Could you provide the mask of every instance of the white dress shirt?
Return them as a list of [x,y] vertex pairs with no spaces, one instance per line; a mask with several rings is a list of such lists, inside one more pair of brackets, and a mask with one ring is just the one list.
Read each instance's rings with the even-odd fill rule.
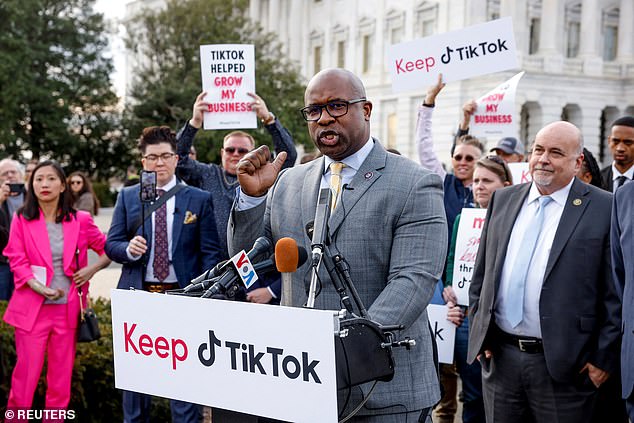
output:
[[629,168],[625,173],[621,173],[615,166],[613,162],[612,167],[613,192],[616,192],[616,189],[620,187],[616,185],[618,184],[616,180],[621,176],[625,176],[631,182],[634,178],[634,165]]
[[554,239],[574,178],[573,178],[568,185],[550,195],[553,200],[545,206],[543,226],[535,247],[535,252],[530,262],[525,285],[523,319],[515,328],[505,319],[508,305],[508,295],[511,284],[517,283],[511,279],[512,269],[519,251],[523,240],[525,231],[532,229],[527,227],[537,212],[539,205],[538,199],[541,195],[533,182],[528,195],[515,221],[507,249],[500,282],[495,304],[495,321],[500,329],[508,333],[523,336],[541,338],[539,303],[545,272]]
[[[167,232],[168,246],[169,268],[169,274],[163,283],[171,283],[178,282],[172,262],[172,236],[175,208],[175,196],[173,196],[165,202],[166,208],[166,216]],[[150,282],[160,283],[154,276],[153,266],[154,254],[154,242],[150,242],[150,240],[145,240],[150,243],[150,247],[147,266],[146,265],[145,281]],[[176,176],[173,176],[171,180],[166,184],[158,188],[167,192],[177,184]],[[151,233],[154,234],[155,222],[155,211],[151,216]],[[129,259],[135,261],[141,258],[141,256],[134,256],[130,254],[129,247],[126,250]],[[153,234],[153,240],[155,237]]]

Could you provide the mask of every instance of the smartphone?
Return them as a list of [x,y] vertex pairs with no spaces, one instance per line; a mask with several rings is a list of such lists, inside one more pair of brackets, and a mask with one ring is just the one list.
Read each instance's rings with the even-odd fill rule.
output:
[[147,203],[155,201],[157,196],[157,179],[156,172],[152,171],[142,171],[140,175],[140,198],[141,202]]
[[9,183],[10,192],[13,193],[23,193],[24,191],[24,184],[22,183]]

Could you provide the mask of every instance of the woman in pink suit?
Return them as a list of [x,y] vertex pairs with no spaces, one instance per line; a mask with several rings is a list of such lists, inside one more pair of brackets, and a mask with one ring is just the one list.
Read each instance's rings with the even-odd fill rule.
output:
[[[65,409],[70,402],[71,379],[75,353],[76,335],[80,311],[80,299],[86,307],[89,280],[97,271],[111,263],[103,251],[106,238],[93,221],[89,213],[73,210],[72,199],[62,168],[56,162],[46,161],[37,165],[30,180],[23,207],[19,209],[12,221],[8,245],[4,250],[15,278],[15,292],[9,303],[4,317],[5,321],[15,327],[17,361],[13,374],[7,409],[30,408],[46,354],[48,354],[47,388],[45,404],[47,409]],[[87,251],[88,247],[101,256],[96,264],[87,267]]]

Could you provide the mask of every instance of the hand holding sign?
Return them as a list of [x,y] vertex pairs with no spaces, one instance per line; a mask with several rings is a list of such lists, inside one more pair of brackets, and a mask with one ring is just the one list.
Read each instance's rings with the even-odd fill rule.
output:
[[197,96],[193,106],[192,118],[190,119],[189,124],[195,128],[199,129],[203,125],[204,117],[204,113],[208,111],[208,103],[204,99],[208,92],[204,91]]
[[430,106],[435,106],[435,99],[440,92],[446,85],[442,80],[442,74],[439,74],[436,84],[429,87],[423,104]]

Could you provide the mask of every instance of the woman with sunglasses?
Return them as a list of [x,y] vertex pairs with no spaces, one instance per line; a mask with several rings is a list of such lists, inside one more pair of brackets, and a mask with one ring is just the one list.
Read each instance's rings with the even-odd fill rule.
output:
[[68,185],[70,186],[73,202],[73,209],[87,211],[93,216],[97,216],[100,205],[98,198],[94,192],[90,180],[83,172],[77,171],[70,174],[68,181]]
[[483,147],[478,139],[469,135],[459,137],[452,156],[452,166],[453,174],[445,171],[433,148],[432,125],[432,115],[436,97],[445,86],[442,80],[442,75],[439,75],[437,84],[429,88],[424,101],[419,108],[416,129],[416,140],[420,162],[423,167],[432,171],[444,179],[444,203],[449,232],[450,234],[456,217],[464,207],[473,207],[473,195],[471,188],[475,163],[482,155]]
[[[15,337],[17,360],[12,377],[7,409],[30,409],[44,361],[47,355],[47,387],[45,405],[46,409],[66,409],[70,400],[72,375],[80,310],[80,300],[86,308],[89,279],[99,270],[111,263],[104,252],[106,237],[95,224],[89,213],[74,210],[71,205],[71,197],[63,170],[57,162],[45,161],[35,167],[25,195],[25,201],[12,220],[8,245],[4,250],[4,255],[8,258],[15,282],[15,290],[4,315],[4,321],[15,327]],[[87,253],[88,247],[101,256],[95,264],[88,265]]]
[[[467,308],[457,305],[457,297],[452,288],[453,270],[457,235],[460,218],[460,213],[456,218],[453,229],[446,269],[445,287],[443,293],[443,297],[449,309],[447,319],[457,326],[454,351],[454,360],[462,382],[464,403],[462,421],[468,423],[485,422],[485,417],[482,393],[481,374],[480,364],[477,360],[472,364],[467,364],[466,358],[468,347],[469,325]],[[482,208],[487,208],[494,191],[503,187],[512,185],[512,175],[507,165],[499,156],[491,155],[481,159],[476,163],[473,178],[473,189],[476,206]]]

